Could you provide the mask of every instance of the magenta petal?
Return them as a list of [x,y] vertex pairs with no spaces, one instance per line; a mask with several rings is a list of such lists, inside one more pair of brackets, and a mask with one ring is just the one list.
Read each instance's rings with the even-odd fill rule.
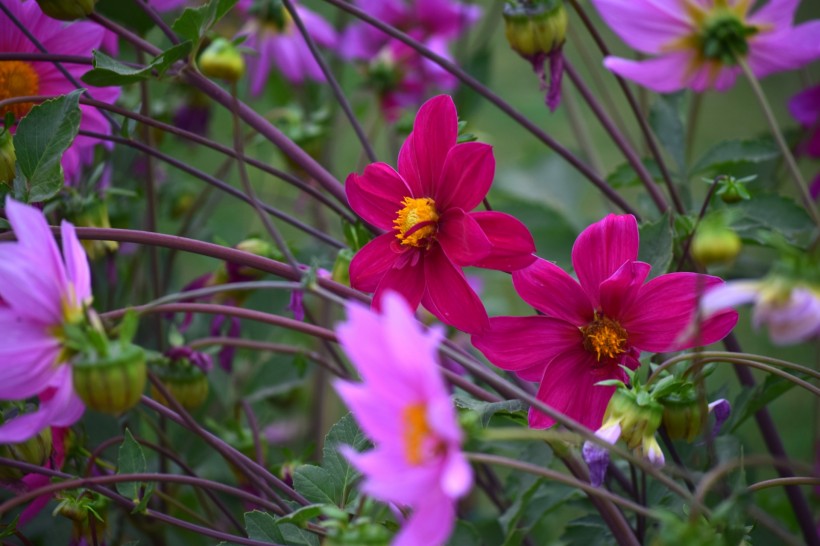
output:
[[438,210],[445,210],[451,207],[457,207],[469,212],[479,205],[488,193],[493,180],[495,169],[495,162],[492,147],[486,144],[475,142],[469,142],[455,145],[446,156],[439,184],[435,189],[434,197]]
[[361,176],[351,172],[345,183],[345,189],[351,208],[367,222],[386,230],[391,230],[398,212],[403,206],[402,202],[405,197],[410,197],[411,193],[405,182],[399,174],[388,165],[384,163],[374,163],[367,166]]
[[777,72],[796,69],[820,57],[820,48],[817,37],[820,30],[820,21],[810,21],[782,32],[768,33],[762,33],[750,40],[750,49],[748,59],[748,63],[755,76],[760,77]]
[[621,318],[621,324],[627,330],[629,337],[629,344],[642,350],[657,352],[684,349],[697,345],[706,345],[722,339],[730,332],[737,319],[736,313],[729,311],[705,322],[701,328],[699,339],[686,342],[678,340],[693,320],[699,297],[711,287],[721,284],[721,278],[693,273],[670,273],[653,279],[642,287],[629,310]]
[[556,317],[576,326],[587,325],[593,318],[594,308],[587,295],[576,281],[560,268],[551,262],[539,258],[530,266],[521,270],[513,272],[513,283],[518,294],[529,304],[548,316]]
[[641,262],[627,262],[622,266],[609,278],[600,284],[600,299],[601,309],[606,316],[617,319],[628,311],[644,282],[651,268],[649,264]]
[[458,329],[471,334],[479,333],[488,327],[488,319],[486,311],[480,299],[470,286],[460,268],[454,265],[441,249],[434,247],[424,255],[424,275],[427,280],[425,299],[425,307],[442,321],[453,326]]
[[801,124],[809,128],[816,123],[820,117],[820,84],[806,89],[793,97],[788,104],[789,110],[793,117]]
[[396,292],[404,298],[411,310],[416,310],[424,293],[425,285],[425,257],[421,257],[419,262],[412,264],[405,262],[402,267],[395,267],[389,268],[376,289],[373,299],[373,307],[381,310],[381,301],[385,293],[391,291]]
[[366,292],[374,292],[386,273],[400,257],[393,249],[393,243],[396,239],[394,233],[386,233],[378,236],[363,247],[354,257],[350,265],[349,271],[351,286],[356,289]]
[[558,354],[582,345],[582,337],[578,328],[560,319],[541,316],[531,316],[529,317],[495,317],[490,319],[490,328],[480,334],[472,336],[472,344],[484,354],[488,360],[496,366],[505,370],[516,372],[540,367],[542,374],[549,361]]
[[767,2],[748,17],[748,22],[768,26],[772,26],[776,29],[781,29],[791,27],[794,16],[800,0],[770,0]]
[[438,241],[448,258],[454,263],[461,266],[473,265],[488,255],[491,250],[491,243],[480,226],[472,216],[467,214],[462,209],[450,209],[443,215],[439,223]]
[[687,51],[666,54],[658,57],[641,61],[637,61],[610,56],[604,59],[604,66],[611,71],[638,84],[660,93],[669,93],[677,91],[687,86],[685,80],[687,68],[691,66],[692,58],[692,53]]
[[449,151],[456,145],[458,126],[457,114],[452,98],[445,95],[440,95],[429,100],[422,105],[416,117],[412,131],[402,148],[399,157],[398,170],[415,191],[414,183],[416,180],[422,193],[416,197],[433,197],[437,192],[444,164]]
[[660,53],[670,43],[691,32],[687,15],[683,8],[671,9],[664,6],[664,2],[654,2],[650,0],[593,0],[595,6],[608,26],[631,47],[645,53]]
[[509,214],[491,211],[470,213],[471,217],[476,220],[490,241],[492,247],[489,255],[473,265],[479,267],[510,272],[525,268],[533,263],[537,259],[533,254],[536,250],[532,235],[523,223]]
[[639,248],[639,235],[635,216],[610,214],[603,219],[589,226],[577,238],[572,250],[572,262],[581,286],[589,296],[595,308],[599,306],[599,288],[602,282],[609,278],[626,262],[637,260]]
[[433,490],[426,493],[424,501],[416,504],[413,513],[392,542],[392,546],[416,546],[427,545],[432,546],[445,544],[453,529],[456,516],[454,502],[439,491]]
[[91,278],[88,260],[84,249],[77,238],[75,227],[64,219],[61,224],[61,234],[63,247],[63,251],[66,267],[66,272],[69,282],[73,285],[75,301],[71,304],[81,304],[90,300],[92,296],[91,289]]

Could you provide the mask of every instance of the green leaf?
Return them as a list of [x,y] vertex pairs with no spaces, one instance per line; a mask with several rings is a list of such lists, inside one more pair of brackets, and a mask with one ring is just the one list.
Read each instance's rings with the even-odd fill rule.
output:
[[[118,474],[129,474],[144,473],[148,470],[146,459],[141,446],[134,438],[129,429],[126,429],[123,442],[120,447],[118,453]],[[151,483],[146,485],[144,494],[140,497],[140,491],[143,484],[139,482],[122,482],[116,484],[117,491],[137,504],[133,513],[143,511],[152,492],[155,484]]]
[[173,23],[172,28],[179,36],[198,44],[204,34],[229,11],[239,0],[211,0],[208,4],[195,8],[186,8],[180,17]]
[[[764,381],[753,388],[744,388],[732,405],[732,415],[725,428],[733,432],[747,419],[795,386],[793,382],[785,378],[769,374]],[[806,374],[794,373],[793,375],[804,380],[811,381],[811,377]]]
[[769,137],[755,139],[723,141],[708,151],[698,160],[693,168],[692,173],[702,172],[711,169],[719,169],[722,165],[744,162],[758,163],[775,159],[780,155],[779,149],[773,139]]
[[654,277],[666,273],[671,263],[673,254],[673,231],[668,212],[655,221],[642,224],[639,228],[640,240],[640,247],[638,260],[648,263],[652,266],[650,277]]
[[[628,162],[620,165],[607,177],[606,181],[612,188],[617,189],[640,185],[641,181],[633,167]],[[655,182],[661,182],[663,179],[660,169],[656,161],[650,158],[643,158],[641,161]]]
[[587,516],[574,520],[567,526],[561,538],[563,543],[569,546],[601,546],[613,544],[614,540],[609,530],[599,517],[595,516]]
[[286,544],[296,546],[319,546],[319,540],[317,536],[294,525],[282,522],[280,519],[277,523],[278,523]]
[[293,478],[294,489],[310,501],[314,503],[325,504],[336,504],[340,496],[336,486],[336,481],[331,473],[321,467],[313,465],[302,465],[295,470]]
[[37,202],[44,201],[59,192],[64,184],[64,176],[61,165],[62,156],[71,144],[78,133],[81,116],[79,105],[79,97],[85,90],[79,89],[66,95],[35,105],[19,123],[14,139],[19,170],[24,180],[26,195],[26,202]]
[[800,246],[808,243],[814,228],[814,224],[805,209],[789,198],[772,194],[754,196],[751,200],[739,202],[731,207],[734,213],[732,226],[741,238],[754,240],[762,244],[769,244],[771,233],[779,234],[790,243]]
[[185,41],[170,48],[159,55],[143,68],[135,68],[122,63],[98,50],[93,51],[93,62],[94,68],[83,75],[82,80],[90,85],[99,86],[125,85],[154,77],[154,72],[161,78],[174,63],[187,57],[191,51],[193,44],[189,41]]
[[252,511],[244,514],[245,526],[248,538],[255,540],[269,542],[275,544],[281,544],[285,542],[284,538],[281,531],[277,526],[276,520],[269,514],[259,511]]
[[649,120],[650,124],[662,145],[674,160],[680,173],[684,173],[686,169],[685,160],[685,134],[680,112],[684,92],[672,94],[660,95],[650,108]]
[[339,506],[344,507],[347,503],[348,490],[354,481],[358,478],[359,474],[339,451],[340,446],[347,445],[358,451],[362,450],[370,444],[362,433],[355,421],[352,414],[348,413],[330,429],[325,439],[323,450],[323,467],[331,475],[336,489],[340,496],[337,500]]
[[289,514],[278,519],[276,524],[282,524],[287,523],[295,525],[299,527],[305,527],[306,523],[322,514],[324,509],[327,507],[337,508],[335,505],[327,504],[309,504],[311,505],[304,506]]
[[509,400],[491,403],[467,398],[464,399],[456,398],[455,403],[457,407],[468,409],[474,411],[478,414],[483,427],[487,427],[491,419],[494,415],[499,413],[513,415],[525,411],[527,407],[519,400]]

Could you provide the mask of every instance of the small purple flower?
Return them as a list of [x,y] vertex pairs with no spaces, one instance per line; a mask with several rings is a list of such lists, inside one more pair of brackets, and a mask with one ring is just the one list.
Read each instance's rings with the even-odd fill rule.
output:
[[[600,487],[603,483],[610,460],[609,449],[589,441],[583,444],[582,455],[589,468],[590,482],[594,487]],[[621,431],[621,427],[619,422],[614,422],[603,426],[594,434],[610,444],[614,445],[620,437]]]
[[185,359],[189,361],[191,365],[198,367],[202,372],[207,373],[213,368],[213,361],[210,354],[199,352],[185,346],[173,347],[165,352],[165,356],[174,361]]
[[712,429],[710,432],[710,437],[715,438],[719,433],[722,426],[728,419],[731,413],[731,404],[725,399],[719,399],[708,404],[708,411],[713,414],[715,418],[714,424]]

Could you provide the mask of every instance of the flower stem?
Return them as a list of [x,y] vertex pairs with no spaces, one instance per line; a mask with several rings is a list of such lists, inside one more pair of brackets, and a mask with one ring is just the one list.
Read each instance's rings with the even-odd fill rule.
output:
[[820,215],[815,206],[807,185],[801,174],[794,157],[784,137],[766,96],[758,80],[751,70],[745,58],[739,55],[735,57],[749,83],[756,98],[760,105],[765,117],[784,159],[807,211],[816,225],[820,228]]

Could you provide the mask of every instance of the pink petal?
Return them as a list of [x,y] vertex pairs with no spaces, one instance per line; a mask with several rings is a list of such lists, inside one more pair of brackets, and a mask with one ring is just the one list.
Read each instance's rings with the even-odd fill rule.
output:
[[660,93],[669,93],[677,91],[686,87],[685,78],[693,59],[693,55],[690,51],[669,53],[658,57],[641,61],[637,61],[610,56],[604,59],[604,66],[611,71],[638,84]]
[[456,207],[468,212],[472,210],[480,204],[487,194],[493,181],[495,166],[495,162],[491,145],[475,142],[468,142],[456,145],[449,150],[444,163],[440,181],[435,191],[434,196],[438,210],[444,211],[452,207]]
[[706,291],[700,301],[700,310],[704,317],[709,317],[717,312],[755,301],[760,296],[761,283],[757,281],[732,281],[724,283],[718,284]]
[[604,219],[589,226],[578,236],[572,250],[572,262],[581,286],[586,292],[596,308],[600,306],[599,295],[599,286],[625,263],[637,259],[639,247],[639,237],[637,223],[634,216],[610,214]]
[[541,316],[528,317],[491,317],[489,329],[471,338],[473,345],[482,352],[489,361],[499,368],[517,373],[524,370],[540,369],[542,373],[537,375],[539,379],[550,360],[560,353],[566,352],[576,347],[582,347],[583,338],[577,327],[560,319]]
[[63,220],[61,224],[61,233],[66,270],[67,277],[73,287],[76,300],[72,303],[76,304],[86,302],[92,298],[91,285],[91,278],[88,260],[84,249],[77,238],[76,231],[73,225],[67,221]]
[[374,163],[367,166],[361,176],[351,172],[345,183],[345,189],[348,200],[352,209],[367,222],[386,230],[392,230],[398,211],[403,208],[402,200],[413,195],[400,175],[388,165],[384,163]]
[[472,216],[467,214],[462,209],[450,209],[440,218],[437,239],[448,258],[454,263],[460,266],[472,265],[486,257],[491,252],[491,243],[480,226]]
[[532,264],[537,259],[533,254],[536,250],[532,235],[522,222],[508,214],[494,211],[469,213],[471,217],[476,220],[490,241],[492,247],[489,255],[473,265],[477,267],[500,270],[510,272],[525,268]]
[[628,311],[644,282],[651,268],[649,264],[641,262],[627,262],[610,277],[600,285],[600,291],[601,309],[606,316],[616,319]]
[[758,9],[748,17],[748,22],[754,24],[761,24],[767,27],[776,29],[790,28],[797,8],[799,4],[799,0],[771,0],[767,3]]
[[670,273],[653,279],[642,287],[629,311],[621,317],[621,324],[628,333],[630,345],[646,351],[661,352],[690,348],[696,344],[707,345],[723,338],[729,333],[737,319],[737,315],[733,312],[711,323],[707,321],[700,330],[699,339],[681,343],[679,339],[693,319],[700,296],[707,292],[709,288],[721,284],[722,280],[716,277],[691,273]]
[[816,123],[820,117],[820,85],[808,88],[794,96],[788,103],[789,110],[794,118],[802,125],[810,127]]
[[456,145],[458,126],[457,114],[452,98],[445,95],[440,95],[429,100],[422,105],[416,117],[412,131],[402,147],[399,157],[398,170],[412,189],[420,188],[421,192],[417,197],[432,197],[438,193],[443,167],[449,151]]
[[[421,301],[425,288],[425,265],[426,257],[420,257],[418,262],[412,264],[408,262],[399,267],[395,265],[387,270],[386,274],[382,278],[374,294],[372,306],[376,309],[381,309],[381,301],[386,291],[394,291],[401,295],[406,301],[411,309],[415,310]],[[419,252],[414,249],[408,252]]]
[[576,326],[584,326],[593,319],[594,308],[587,295],[576,281],[555,264],[539,258],[529,267],[513,272],[513,283],[517,292],[527,303],[548,316],[556,317]]
[[337,46],[338,38],[336,31],[330,23],[322,17],[309,9],[299,6],[296,11],[299,15],[313,40],[322,46],[332,48]]
[[351,262],[349,270],[351,286],[356,289],[366,292],[375,292],[382,279],[387,272],[395,263],[401,255],[394,250],[396,239],[393,232],[380,235],[368,243],[358,251]]
[[[72,370],[67,366],[63,366],[54,376],[54,391],[47,400],[41,399],[39,408],[33,412],[18,416],[0,425],[0,444],[19,443],[34,437],[43,429],[51,425],[68,426],[77,421],[82,414],[82,406],[73,391],[70,374]],[[78,402],[80,406],[80,411],[76,411]]]
[[460,268],[454,265],[441,249],[434,247],[425,254],[424,265],[424,275],[426,279],[426,287],[424,305],[433,314],[445,323],[453,326],[458,329],[471,334],[480,332],[488,327],[488,317],[481,301],[470,286]]
[[462,453],[458,450],[451,450],[446,457],[442,474],[441,486],[444,493],[451,498],[458,498],[466,494],[470,490],[473,480],[473,473],[470,465]]
[[760,78],[769,74],[782,71],[797,69],[814,60],[820,58],[820,46],[818,40],[818,34],[820,34],[820,21],[811,21],[792,28],[787,31],[774,33],[762,33],[750,39],[750,46],[748,62],[753,73]]
[[413,513],[393,540],[392,546],[419,546],[423,545],[430,546],[444,545],[452,532],[456,516],[454,503],[441,492],[433,490],[428,492],[424,501],[415,505]]
[[595,6],[608,26],[631,47],[645,53],[654,54],[663,52],[667,45],[691,33],[691,24],[684,10],[680,9],[673,10],[662,7],[665,2],[654,2],[646,0],[631,0],[627,2],[620,0],[592,0]]
[[61,301],[63,296],[67,292],[66,284],[60,282],[59,276],[66,277],[62,264],[56,265],[49,260],[50,249],[47,244],[39,251],[23,247],[17,243],[6,242],[0,245],[0,297],[18,314],[44,325],[57,325],[63,321]]

